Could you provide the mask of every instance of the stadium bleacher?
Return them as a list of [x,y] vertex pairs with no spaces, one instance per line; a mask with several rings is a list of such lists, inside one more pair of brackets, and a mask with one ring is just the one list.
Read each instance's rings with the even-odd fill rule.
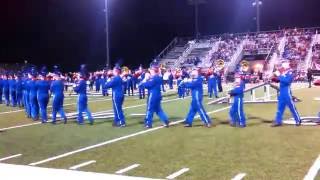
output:
[[[181,38],[161,59],[162,64],[167,68],[192,67],[196,65],[199,67],[206,68],[213,66],[217,60],[222,60],[226,62],[226,66],[235,66],[240,63],[241,60],[244,55],[265,55],[265,59],[264,69],[272,72],[274,65],[278,64],[281,60],[286,59],[291,61],[291,65],[294,70],[301,71],[305,71],[309,68],[317,68],[316,65],[320,64],[319,55],[320,42],[315,37],[317,36],[319,28],[296,29],[288,29],[273,31],[269,31],[257,33],[248,33],[226,34],[201,37],[197,40],[190,38]],[[308,54],[309,50],[311,53],[309,58]],[[310,63],[308,63],[310,58]]]

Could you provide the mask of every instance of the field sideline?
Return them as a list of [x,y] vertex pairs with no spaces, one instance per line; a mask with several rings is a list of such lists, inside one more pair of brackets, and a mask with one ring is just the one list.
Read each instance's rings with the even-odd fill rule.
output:
[[[190,98],[178,99],[173,91],[164,95],[163,108],[175,125],[169,128],[161,128],[157,118],[155,118],[155,128],[147,131],[142,127],[143,116],[132,116],[132,114],[145,114],[145,100],[139,100],[135,97],[127,97],[124,106],[128,127],[120,129],[111,127],[112,119],[103,119],[97,120],[94,126],[79,126],[72,121],[66,125],[60,124],[54,126],[50,124],[40,125],[41,124],[7,130],[1,133],[0,146],[0,162],[4,163],[24,165],[32,165],[49,168],[66,169],[76,166],[76,170],[112,174],[119,172],[119,174],[137,177],[143,177],[164,179],[173,177],[177,179],[231,179],[235,177],[249,179],[303,179],[320,153],[320,145],[316,143],[320,136],[318,126],[304,126],[300,127],[288,126],[277,128],[271,128],[270,124],[276,113],[276,104],[245,104],[245,110],[248,121],[248,127],[244,129],[232,128],[228,126],[228,104],[206,105],[209,100],[205,96],[204,103],[207,111],[214,122],[215,127],[208,129],[202,127],[199,120],[195,120],[195,127],[186,129],[177,122],[182,122],[189,108]],[[319,110],[319,102],[313,99],[318,97],[319,88],[307,89],[305,84],[294,84],[294,95],[303,100],[296,105],[301,116],[316,116]],[[24,117],[24,112],[17,109],[10,108],[0,105],[0,129],[34,123]],[[93,112],[112,110],[112,105],[108,97],[90,97],[89,107]],[[76,108],[74,96],[65,100],[67,112],[75,112]],[[263,97],[263,88],[256,91],[256,97]],[[2,158],[20,154],[22,155],[1,161]],[[290,113],[286,111],[285,118],[291,118]],[[246,99],[250,98],[247,92]],[[273,90],[271,94],[277,94]]]

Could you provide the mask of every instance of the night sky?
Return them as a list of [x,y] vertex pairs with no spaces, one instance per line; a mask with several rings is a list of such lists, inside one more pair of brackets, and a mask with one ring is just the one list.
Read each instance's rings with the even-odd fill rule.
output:
[[[10,63],[21,62],[26,59],[31,63],[38,65],[51,65],[58,64],[66,70],[77,70],[81,62],[93,67],[103,67],[106,59],[105,40],[105,27],[104,0],[1,0],[0,9],[0,62],[6,62]],[[175,36],[193,36],[194,26],[194,8],[188,4],[186,0],[110,0],[110,34],[111,58],[113,63],[119,59],[123,59],[124,64],[135,67],[142,63],[146,65],[165,48]],[[255,30],[255,9],[251,6],[252,0],[207,0],[208,4],[200,5],[199,14],[200,31],[202,35],[232,32],[246,32]],[[320,26],[320,0],[263,0],[263,7],[261,17],[261,30],[273,30],[282,27],[309,27]]]

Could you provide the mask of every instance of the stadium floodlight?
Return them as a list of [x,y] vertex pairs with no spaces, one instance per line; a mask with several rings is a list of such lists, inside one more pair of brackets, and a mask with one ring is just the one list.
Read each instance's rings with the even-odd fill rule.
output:
[[110,53],[109,49],[110,51],[109,42],[109,8],[108,1],[110,0],[104,0],[105,4],[105,11],[104,9],[105,13],[106,27],[105,31],[106,29],[106,62],[105,62],[107,67],[111,66],[110,65]]
[[262,1],[260,0],[255,0],[252,4],[253,7],[256,7],[256,28],[257,32],[260,32],[260,8],[262,5]]
[[195,9],[195,20],[194,24],[195,28],[194,27],[195,34],[195,38],[198,39],[200,34],[199,29],[199,17],[198,19],[199,11],[199,5],[202,4],[206,4],[207,2],[207,0],[187,0],[189,5],[193,5]]

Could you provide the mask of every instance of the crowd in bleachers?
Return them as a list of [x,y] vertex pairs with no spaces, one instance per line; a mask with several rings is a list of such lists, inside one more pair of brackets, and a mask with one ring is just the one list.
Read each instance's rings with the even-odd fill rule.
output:
[[247,39],[246,43],[244,45],[244,50],[252,53],[256,53],[260,50],[263,50],[270,51],[272,47],[275,50],[279,43],[282,32],[276,32],[274,33],[266,33],[251,35],[248,36]]
[[222,59],[227,62],[231,61],[232,56],[235,52],[236,51],[238,46],[241,42],[243,38],[243,37],[230,34],[231,35],[227,35],[221,38],[221,42],[220,40],[219,45],[217,52],[213,53],[211,60],[213,62],[217,60]]
[[320,70],[320,44],[316,43],[318,44],[315,44],[312,48],[312,54],[313,52],[312,59],[312,68],[316,70]]

